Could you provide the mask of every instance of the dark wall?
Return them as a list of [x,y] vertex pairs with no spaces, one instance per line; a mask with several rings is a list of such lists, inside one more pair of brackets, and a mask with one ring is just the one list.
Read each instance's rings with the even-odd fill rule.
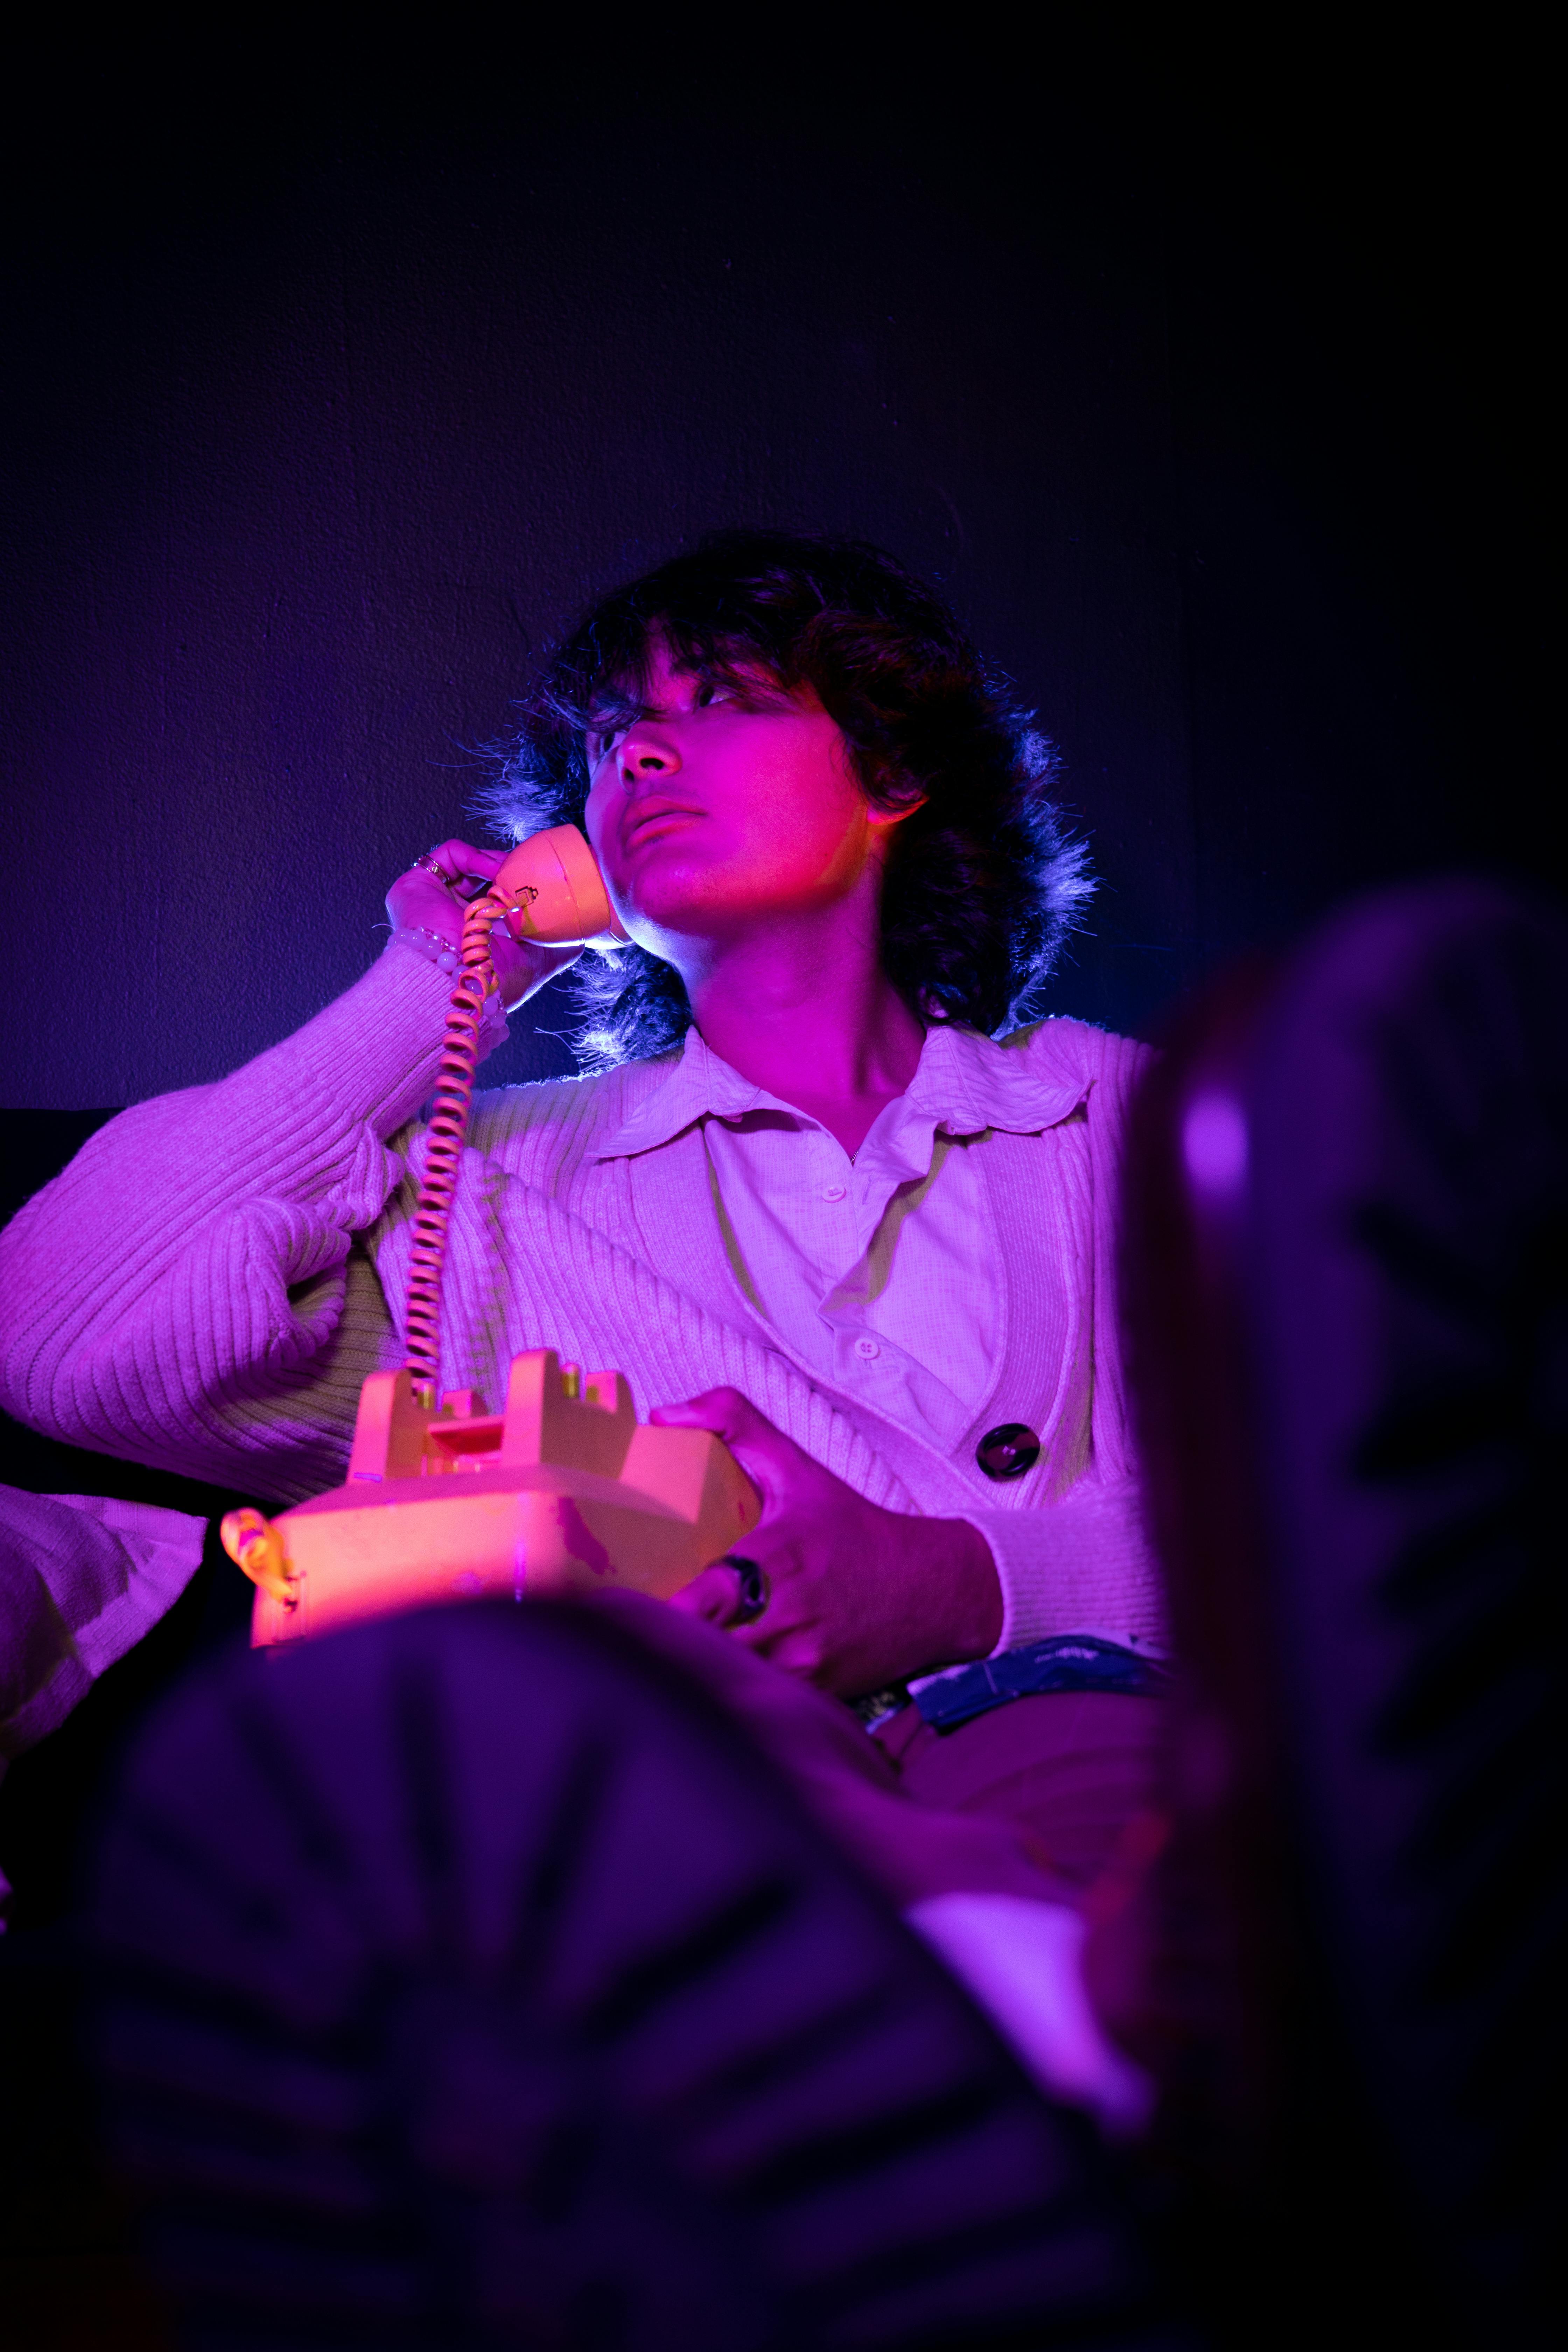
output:
[[[10,860],[0,1102],[100,1107],[216,1076],[307,1018],[375,952],[385,884],[421,848],[460,825],[479,746],[501,733],[531,652],[592,593],[718,523],[767,522],[866,535],[938,579],[1057,736],[1105,889],[1060,981],[1060,1008],[1137,1029],[1218,956],[1284,934],[1349,887],[1467,851],[1460,793],[1520,646],[1475,579],[1493,427],[1436,329],[1457,271],[1435,158],[1406,144],[1396,205],[1363,123],[1342,120],[1331,173],[1293,117],[1177,107],[1162,61],[1079,53],[1026,91],[1000,58],[890,72],[872,58],[829,72],[536,55],[521,80],[484,58],[432,63],[371,89],[347,72],[300,79],[232,51],[206,59],[226,105],[169,105],[145,53],[132,108],[108,66],[68,95],[41,73],[12,277],[5,537],[11,677],[2,723]],[[566,1066],[552,991],[489,1074],[514,1078]],[[1378,258],[1414,184],[1415,224],[1391,301]],[[1446,518],[1426,498],[1427,443],[1447,444]],[[1529,857],[1505,824],[1480,854]]]

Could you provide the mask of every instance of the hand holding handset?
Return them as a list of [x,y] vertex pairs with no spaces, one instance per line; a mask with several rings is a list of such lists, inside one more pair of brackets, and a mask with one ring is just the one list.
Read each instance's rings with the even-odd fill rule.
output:
[[611,906],[592,850],[576,826],[563,825],[542,830],[506,853],[451,839],[439,843],[396,879],[387,895],[386,909],[395,934],[423,945],[445,943],[451,955],[444,968],[455,971],[468,906],[482,897],[493,908],[489,950],[502,1001],[509,1008],[525,1001],[578,957],[585,946],[606,947],[625,942],[626,935]]
[[[447,1222],[462,1156],[475,1070],[479,1009],[499,984],[490,942],[496,929],[558,970],[563,950],[626,941],[589,845],[577,827],[563,824],[533,835],[500,860],[490,881],[464,908],[463,940],[414,1226],[405,1313],[408,1361],[401,1370],[373,1373],[363,1387],[347,1484],[268,1520],[254,1508],[227,1513],[220,1527],[225,1549],[258,1587],[251,1638],[258,1646],[297,1640],[349,1622],[445,1600],[623,1586],[667,1598],[743,1539],[760,1515],[761,1497],[721,1438],[705,1429],[637,1424],[627,1382],[615,1370],[587,1372],[539,1348],[512,1360],[504,1410],[491,1414],[473,1391],[440,1392],[440,1294]],[[426,864],[419,881],[443,892],[459,877]],[[398,884],[388,902],[395,922],[405,919]],[[440,852],[473,856],[455,842]]]

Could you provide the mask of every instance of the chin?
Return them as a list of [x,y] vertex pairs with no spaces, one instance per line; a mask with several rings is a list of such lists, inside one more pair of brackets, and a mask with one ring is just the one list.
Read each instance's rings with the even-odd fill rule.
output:
[[635,939],[659,955],[682,940],[719,936],[773,910],[773,898],[758,894],[755,878],[689,866],[639,875],[623,900],[623,919]]

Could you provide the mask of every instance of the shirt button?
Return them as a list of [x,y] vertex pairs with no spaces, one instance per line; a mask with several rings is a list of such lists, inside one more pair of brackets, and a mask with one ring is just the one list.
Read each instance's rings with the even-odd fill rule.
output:
[[834,1183],[824,1188],[822,1196],[825,1201],[834,1202],[843,1200],[847,1193],[847,1189],[843,1184]]
[[1037,1464],[1042,1451],[1040,1437],[1026,1424],[1009,1423],[992,1428],[981,1440],[976,1449],[976,1461],[985,1475],[994,1480],[1004,1481],[1022,1476]]
[[878,1358],[880,1352],[879,1342],[868,1336],[860,1336],[855,1342],[855,1351],[858,1357],[868,1362]]

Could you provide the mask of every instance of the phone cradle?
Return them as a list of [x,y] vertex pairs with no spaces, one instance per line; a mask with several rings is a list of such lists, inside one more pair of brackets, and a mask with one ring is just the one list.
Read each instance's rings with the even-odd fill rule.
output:
[[755,1491],[721,1440],[710,1432],[637,1424],[626,1379],[613,1370],[582,1376],[551,1349],[536,1349],[511,1360],[505,1413],[488,1416],[470,1390],[436,1394],[406,1369],[371,1375],[362,1391],[347,1483],[268,1519],[254,1508],[227,1513],[220,1528],[225,1548],[257,1585],[251,1643],[262,1647],[300,1639],[362,1619],[451,1600],[625,1588],[664,1599],[733,1548],[755,1524],[761,1507]]

